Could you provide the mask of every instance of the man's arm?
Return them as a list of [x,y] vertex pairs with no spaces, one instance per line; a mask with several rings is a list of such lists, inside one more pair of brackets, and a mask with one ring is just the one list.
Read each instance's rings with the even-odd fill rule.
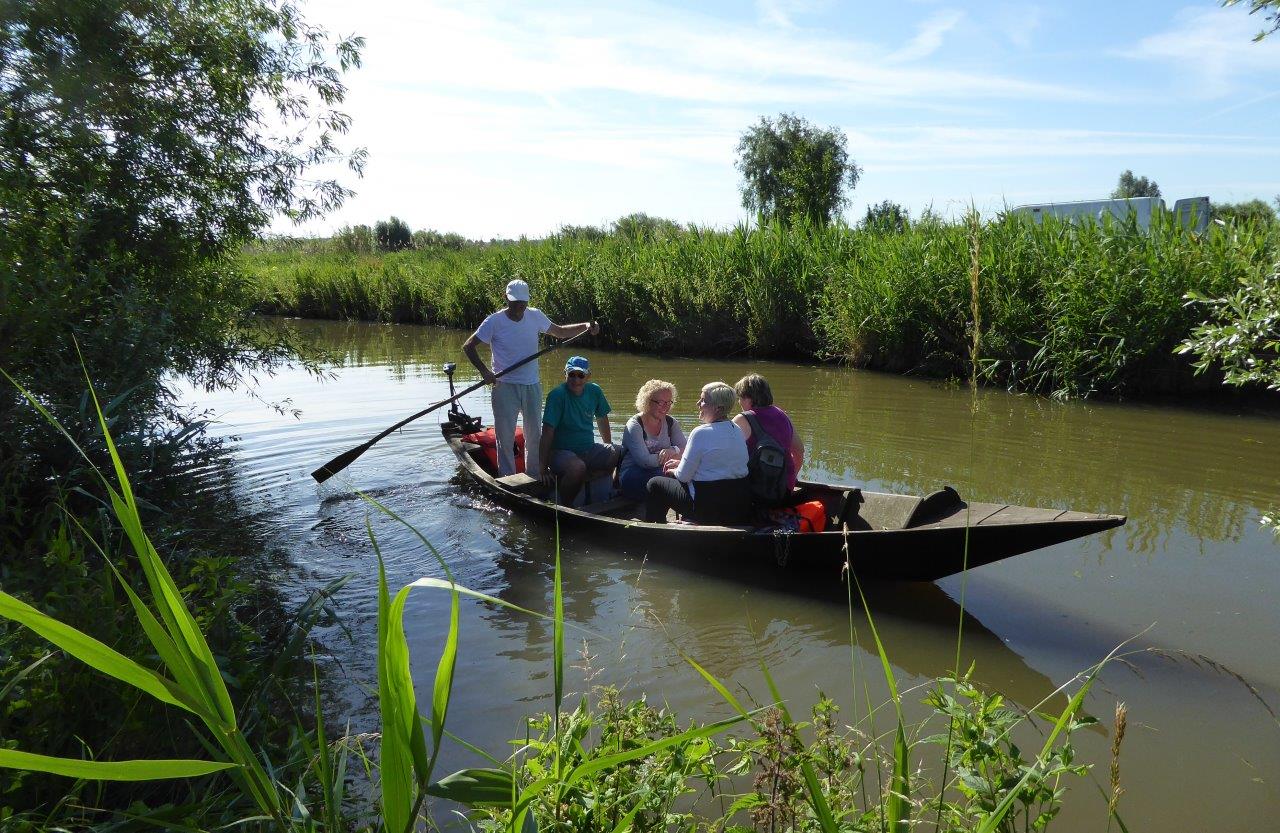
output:
[[603,444],[612,444],[611,433],[611,427],[607,416],[597,417],[597,425]]
[[590,332],[593,336],[600,332],[599,322],[591,321],[565,325],[554,324],[553,322],[546,332],[555,338],[566,339],[578,335],[584,332]]
[[464,353],[481,374],[482,378],[487,382],[492,383],[496,377],[480,357],[477,348],[480,341],[474,333],[462,345]]

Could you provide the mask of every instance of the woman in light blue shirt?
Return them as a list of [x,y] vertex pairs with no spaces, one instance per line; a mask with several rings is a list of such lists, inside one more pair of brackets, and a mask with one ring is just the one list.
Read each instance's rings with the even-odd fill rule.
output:
[[683,454],[678,461],[669,461],[664,468],[664,475],[652,478],[646,486],[646,521],[665,524],[667,511],[673,508],[686,520],[704,524],[736,525],[749,523],[751,515],[751,498],[747,475],[748,456],[745,439],[728,417],[737,398],[733,388],[721,382],[713,382],[704,387],[698,402],[700,425],[691,431]]

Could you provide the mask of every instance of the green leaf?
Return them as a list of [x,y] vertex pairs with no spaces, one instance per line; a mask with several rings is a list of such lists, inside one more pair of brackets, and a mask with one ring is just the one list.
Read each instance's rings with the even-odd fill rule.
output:
[[731,718],[701,727],[694,728],[680,734],[662,738],[640,747],[587,761],[574,768],[564,777],[563,786],[569,787],[588,776],[621,763],[645,757],[667,748],[696,738],[713,736],[739,723],[757,711]]
[[0,749],[0,767],[19,770],[43,772],[80,779],[115,781],[144,781],[198,777],[233,768],[238,765],[232,763],[182,759],[164,760],[94,761],[54,757],[7,749]]
[[[397,629],[393,615],[394,606],[388,594],[384,562],[370,523],[367,519],[366,526],[378,560],[379,570],[378,605],[378,647],[377,664],[382,731],[379,773],[383,811],[387,830],[398,833],[408,826],[414,802],[413,753],[409,732],[415,732],[421,737],[414,693],[409,667],[408,650],[401,627]],[[397,603],[410,591],[407,586],[398,593]]]
[[1041,777],[1040,769],[1043,761],[1050,751],[1060,734],[1080,708],[1084,698],[1101,669],[1109,657],[1091,670],[1084,682],[1063,711],[1045,741],[1035,766],[1028,767],[1022,777],[1005,795],[989,816],[983,819],[975,833],[991,833],[998,828],[1025,785],[1036,777]]
[[677,653],[690,665],[711,685],[732,708],[741,715],[746,715],[747,711],[720,681],[680,648],[676,647]]
[[[545,620],[551,620],[551,616],[516,605],[505,600],[476,591],[459,584],[454,584],[447,580],[433,577],[423,577],[413,582],[408,586],[449,590],[456,589],[460,594]],[[589,633],[586,629],[578,628]]]
[[[459,595],[455,588],[451,593],[451,605],[450,624],[445,643],[437,668],[433,688],[431,731],[432,731],[432,751],[430,760],[425,769],[419,770],[419,783],[427,783],[440,750],[451,694],[456,663],[459,625]],[[415,735],[420,738],[422,733],[418,730]]]
[[0,615],[23,625],[100,672],[129,684],[164,702],[193,711],[173,690],[174,684],[159,674],[140,665],[97,640],[41,612],[0,590]]
[[559,516],[556,512],[556,542],[554,573],[553,602],[553,659],[554,681],[554,707],[558,716],[562,702],[564,683],[564,636],[563,632],[564,616],[560,546]]
[[469,768],[454,773],[427,786],[427,793],[435,797],[448,799],[472,807],[512,807],[515,783],[511,773],[503,769],[489,768]]

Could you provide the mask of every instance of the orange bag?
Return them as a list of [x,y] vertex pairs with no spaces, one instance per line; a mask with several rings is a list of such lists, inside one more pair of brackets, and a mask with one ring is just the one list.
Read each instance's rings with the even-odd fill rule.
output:
[[793,506],[773,509],[768,511],[769,519],[784,531],[799,533],[820,532],[824,530],[827,521],[825,504],[819,500],[812,500]]
[[799,504],[793,508],[801,518],[800,531],[805,532],[822,532],[825,528],[827,518],[825,506],[821,500],[813,500]]
[[[468,442],[480,445],[493,471],[498,472],[498,465],[495,430],[492,426],[482,431],[466,435],[461,438],[464,442]],[[524,447],[524,437],[522,428],[518,426],[515,431],[514,446],[515,465],[517,473],[525,472]]]

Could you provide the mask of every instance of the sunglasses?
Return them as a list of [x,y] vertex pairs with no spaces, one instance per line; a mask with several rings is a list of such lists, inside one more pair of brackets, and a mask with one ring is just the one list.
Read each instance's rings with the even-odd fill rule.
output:
[[671,407],[673,403],[672,404],[672,400],[663,400],[652,398],[649,399],[650,404],[659,407]]
[[582,379],[586,377],[586,373],[579,371],[572,371],[567,373],[567,378]]

